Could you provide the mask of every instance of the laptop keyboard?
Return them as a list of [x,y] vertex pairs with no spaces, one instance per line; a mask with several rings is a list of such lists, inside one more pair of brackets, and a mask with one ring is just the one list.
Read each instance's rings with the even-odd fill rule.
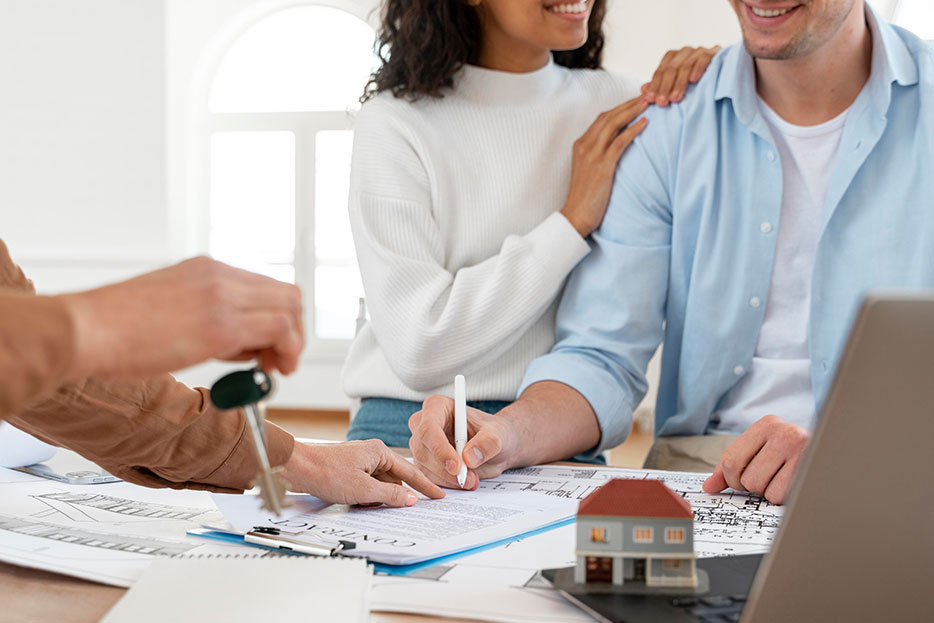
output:
[[740,621],[741,613],[747,599],[746,595],[725,596],[717,595],[695,598],[689,597],[671,599],[671,605],[685,610],[702,623],[736,623]]

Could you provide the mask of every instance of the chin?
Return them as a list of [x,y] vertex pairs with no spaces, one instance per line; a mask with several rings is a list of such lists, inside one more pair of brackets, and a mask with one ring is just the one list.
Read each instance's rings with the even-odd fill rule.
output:
[[744,45],[749,54],[755,58],[765,60],[785,60],[797,57],[801,52],[801,48],[800,41],[793,40],[779,41],[765,41],[747,38],[744,38]]
[[572,37],[556,37],[553,43],[550,47],[552,51],[571,51],[582,47],[587,43],[588,37],[588,33],[584,31],[583,35],[576,35]]

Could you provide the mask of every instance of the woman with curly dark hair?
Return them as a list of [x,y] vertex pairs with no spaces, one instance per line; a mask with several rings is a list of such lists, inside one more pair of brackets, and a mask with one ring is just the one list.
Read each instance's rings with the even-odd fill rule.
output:
[[408,419],[430,393],[450,394],[455,373],[466,374],[470,405],[493,413],[512,401],[527,365],[553,345],[556,300],[571,269],[591,251],[586,239],[604,217],[617,159],[646,124],[635,120],[653,98],[663,104],[681,99],[689,82],[700,78],[715,51],[689,48],[670,54],[641,99],[636,83],[601,70],[605,0],[385,0],[377,47],[382,63],[367,86],[356,124],[350,194],[351,222],[371,319],[353,342],[343,373],[346,393],[364,399],[347,438],[380,438],[393,447],[409,443]]

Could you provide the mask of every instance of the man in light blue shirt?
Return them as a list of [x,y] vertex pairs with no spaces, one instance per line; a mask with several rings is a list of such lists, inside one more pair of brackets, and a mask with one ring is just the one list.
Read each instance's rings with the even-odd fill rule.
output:
[[[783,502],[806,441],[814,412],[823,403],[853,316],[865,292],[878,288],[934,288],[934,46],[884,22],[861,0],[730,0],[739,18],[745,41],[720,53],[698,86],[678,106],[648,111],[649,127],[621,159],[606,218],[593,237],[592,251],[570,277],[558,314],[556,346],[529,367],[517,401],[495,416],[470,413],[476,433],[464,453],[468,466],[486,478],[506,468],[587,453],[592,456],[623,441],[631,428],[632,413],[646,391],[645,368],[656,347],[664,340],[661,383],[656,412],[657,435],[666,436],[730,432],[743,433],[728,447],[706,486],[710,492],[730,486]],[[412,443],[417,462],[431,472],[443,472],[448,450],[433,442],[431,427],[422,426]],[[442,431],[448,429],[448,402],[429,399],[421,417]]]

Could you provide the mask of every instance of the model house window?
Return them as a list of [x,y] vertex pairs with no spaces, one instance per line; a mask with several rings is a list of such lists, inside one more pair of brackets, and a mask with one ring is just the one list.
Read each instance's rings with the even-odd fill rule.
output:
[[654,543],[654,535],[653,528],[649,527],[633,527],[633,541],[636,543]]
[[592,542],[597,543],[609,543],[608,534],[608,530],[605,528],[593,528],[591,534],[591,538]]
[[685,532],[683,528],[672,528],[668,527],[670,528],[666,528],[665,535],[665,543],[685,543]]
[[667,569],[679,569],[681,565],[681,559],[666,559],[664,562],[664,567]]
[[[312,3],[286,8],[260,19],[235,40],[218,64],[210,87],[208,116],[209,200],[210,221],[208,231],[210,253],[219,260],[302,286],[306,301],[309,352],[340,354],[353,334],[362,290],[347,215],[347,204],[354,110],[376,60],[373,54],[374,31],[361,17],[339,8],[340,1],[323,6]],[[358,5],[347,3],[348,10]]]

